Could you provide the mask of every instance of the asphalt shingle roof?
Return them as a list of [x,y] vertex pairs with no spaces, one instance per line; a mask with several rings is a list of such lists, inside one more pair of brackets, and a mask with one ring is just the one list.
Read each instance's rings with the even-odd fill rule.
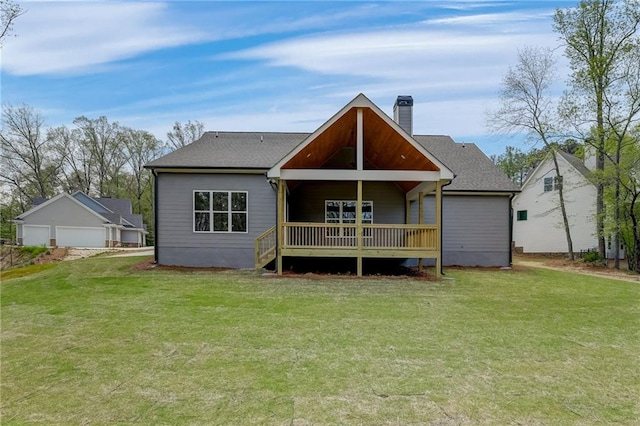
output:
[[415,135],[414,139],[452,170],[456,176],[450,185],[442,189],[446,191],[504,191],[508,192],[519,191],[518,187],[473,143],[456,143],[450,136],[432,136]]
[[558,153],[566,160],[578,171],[582,174],[585,178],[590,179],[591,172],[584,164],[582,160],[574,156],[563,151],[559,150]]
[[[240,169],[246,168],[269,169],[311,134],[307,133],[246,132],[206,132],[201,139],[149,163],[146,168],[208,168],[215,169],[219,168]],[[455,173],[456,177],[451,184],[445,187],[444,191],[491,191],[514,192],[519,190],[475,144],[465,143],[457,143],[448,136],[415,135],[414,139],[439,160]]]
[[269,169],[290,151],[307,137],[310,133],[238,132],[205,132],[202,138],[192,143],[147,164],[148,168],[248,168]]

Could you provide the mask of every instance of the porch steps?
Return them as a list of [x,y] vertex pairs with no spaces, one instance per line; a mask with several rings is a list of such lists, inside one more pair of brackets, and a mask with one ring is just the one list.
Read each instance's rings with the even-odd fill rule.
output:
[[273,226],[255,239],[255,268],[258,269],[262,268],[272,261],[276,258],[276,226]]

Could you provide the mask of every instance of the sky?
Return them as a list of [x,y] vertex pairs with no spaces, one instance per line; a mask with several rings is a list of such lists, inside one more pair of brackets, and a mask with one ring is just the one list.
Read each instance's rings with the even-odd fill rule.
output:
[[552,29],[554,10],[575,6],[577,1],[519,1],[438,0],[417,2],[242,1],[96,2],[20,2],[26,12],[15,21],[14,36],[6,39],[1,51],[0,80],[3,105],[27,104],[43,114],[47,126],[71,125],[76,116],[103,117],[132,128],[148,130],[163,141],[175,121],[199,120],[210,131],[275,131],[312,132],[361,92],[390,116],[397,95],[411,95],[414,99],[414,134],[447,134],[459,142],[477,143],[487,155],[503,153],[505,146],[522,143],[521,137],[492,134],[486,125],[486,112],[499,106],[500,82],[510,66],[515,65],[517,50],[529,46],[557,48],[561,44]]

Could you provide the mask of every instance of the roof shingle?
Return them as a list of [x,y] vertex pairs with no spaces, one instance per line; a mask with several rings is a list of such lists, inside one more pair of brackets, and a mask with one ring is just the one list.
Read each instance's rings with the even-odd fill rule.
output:
[[[248,132],[206,132],[201,139],[149,163],[145,167],[154,169],[173,168],[196,169],[200,168],[215,169],[269,169],[311,134],[307,133]],[[451,191],[519,192],[519,188],[509,180],[475,144],[454,142],[449,136],[415,135],[414,139],[456,174],[456,178],[443,190]]]

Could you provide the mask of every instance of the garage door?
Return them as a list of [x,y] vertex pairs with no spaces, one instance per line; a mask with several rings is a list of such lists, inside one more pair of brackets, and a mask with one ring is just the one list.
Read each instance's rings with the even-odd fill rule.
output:
[[46,225],[23,225],[23,246],[49,246],[50,240],[50,227]]
[[105,247],[105,228],[85,227],[66,227],[58,226],[56,229],[56,244],[61,247]]

